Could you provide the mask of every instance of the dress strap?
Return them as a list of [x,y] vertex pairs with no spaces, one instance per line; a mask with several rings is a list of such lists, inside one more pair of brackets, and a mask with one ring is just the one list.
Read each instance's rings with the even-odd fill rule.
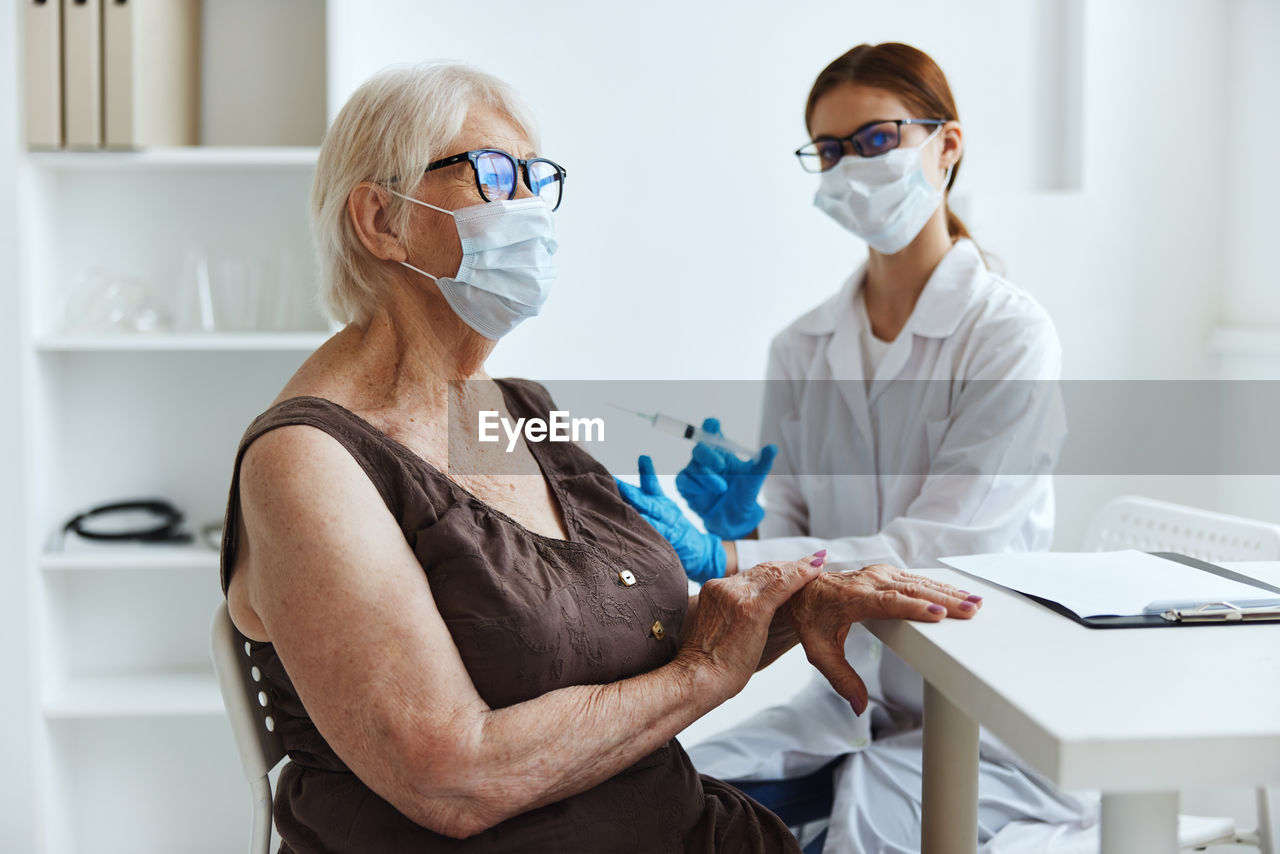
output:
[[237,526],[239,515],[239,478],[244,455],[253,442],[272,430],[288,426],[309,426],[321,430],[342,445],[365,472],[396,519],[402,520],[406,482],[415,482],[419,479],[407,473],[405,463],[389,445],[389,439],[362,419],[334,402],[323,398],[305,396],[286,399],[274,405],[259,416],[250,424],[241,440],[235,458],[223,528],[221,558],[221,581],[224,594],[227,589],[238,545]]

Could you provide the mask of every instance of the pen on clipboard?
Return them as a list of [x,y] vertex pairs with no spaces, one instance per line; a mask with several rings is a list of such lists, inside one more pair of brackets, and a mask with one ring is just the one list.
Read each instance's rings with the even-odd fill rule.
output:
[[1204,607],[1208,605],[1229,605],[1238,609],[1267,608],[1280,608],[1280,598],[1274,597],[1251,599],[1234,599],[1229,602],[1207,602],[1203,599],[1197,600],[1183,600],[1155,601],[1145,607],[1143,613],[1148,615],[1159,614],[1173,610],[1186,611]]
[[1280,619],[1280,598],[1211,602],[1152,602],[1143,612],[1150,615],[1157,614],[1167,621],[1188,623],[1203,622],[1239,622]]

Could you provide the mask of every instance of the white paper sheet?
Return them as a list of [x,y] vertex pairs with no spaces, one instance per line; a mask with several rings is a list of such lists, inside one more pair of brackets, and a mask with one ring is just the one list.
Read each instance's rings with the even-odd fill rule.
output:
[[1110,552],[1056,553],[999,553],[944,557],[941,562],[963,572],[1014,590],[1060,603],[1082,617],[1143,614],[1152,603],[1178,603],[1177,607],[1191,607],[1208,602],[1229,601],[1275,600],[1278,594],[1139,551],[1127,550]]

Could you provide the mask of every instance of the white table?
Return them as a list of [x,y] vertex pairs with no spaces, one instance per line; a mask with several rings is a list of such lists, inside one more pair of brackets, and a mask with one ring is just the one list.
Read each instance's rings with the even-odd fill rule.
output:
[[[923,854],[971,854],[977,847],[978,726],[982,724],[1060,788],[1102,790],[1102,854],[1168,854],[1177,850],[1177,790],[1187,784],[1258,785],[1280,783],[1280,624],[1109,630],[1089,629],[1019,595],[947,568],[920,571],[984,597],[983,611],[972,621],[948,620],[934,624],[876,620],[863,625],[925,678]],[[1224,564],[1245,573],[1280,586],[1280,562]]]

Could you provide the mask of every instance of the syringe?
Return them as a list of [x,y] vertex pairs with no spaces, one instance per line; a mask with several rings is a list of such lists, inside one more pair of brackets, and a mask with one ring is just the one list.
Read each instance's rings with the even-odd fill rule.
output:
[[757,455],[756,451],[731,440],[722,435],[710,433],[695,425],[661,413],[648,414],[636,411],[610,403],[612,407],[637,416],[649,422],[655,429],[671,435],[706,444],[726,451],[747,460],[754,460]]

